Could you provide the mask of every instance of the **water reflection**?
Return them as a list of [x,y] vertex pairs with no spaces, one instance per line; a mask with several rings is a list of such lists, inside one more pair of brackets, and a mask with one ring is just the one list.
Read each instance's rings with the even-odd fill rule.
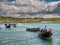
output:
[[53,40],[51,36],[49,39],[39,37],[40,39],[40,41],[41,39],[43,43],[46,43],[44,44],[42,45],[53,45]]

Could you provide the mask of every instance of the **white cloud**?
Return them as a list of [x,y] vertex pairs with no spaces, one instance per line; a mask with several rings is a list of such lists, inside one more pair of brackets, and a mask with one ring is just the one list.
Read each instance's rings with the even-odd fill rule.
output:
[[43,12],[48,13],[59,13],[60,11],[59,7],[60,9],[60,1],[56,2],[51,2],[46,4],[43,10]]
[[[19,17],[19,18],[24,18],[24,17],[32,17],[33,18],[33,17],[44,17],[45,16],[45,17],[50,17],[51,16],[51,17],[54,17],[54,15],[55,15],[55,17],[58,17],[56,15],[60,12],[60,1],[57,2],[50,2],[50,3],[47,3],[43,1],[39,1],[39,0],[16,0],[15,2],[0,2],[0,16],[4,16],[5,15],[5,16],[10,16],[10,17]],[[50,16],[48,16],[49,14]],[[53,14],[55,14],[53,15]],[[50,14],[51,14],[51,15]],[[47,16],[46,15],[47,15]]]

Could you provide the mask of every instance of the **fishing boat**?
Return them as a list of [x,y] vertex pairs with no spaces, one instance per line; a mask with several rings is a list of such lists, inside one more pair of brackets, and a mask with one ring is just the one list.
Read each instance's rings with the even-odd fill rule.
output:
[[44,30],[40,29],[42,30],[38,31],[39,36],[43,38],[50,38],[52,35],[52,30],[51,29],[47,30],[43,29]]
[[27,28],[26,31],[36,32],[40,30],[40,28]]

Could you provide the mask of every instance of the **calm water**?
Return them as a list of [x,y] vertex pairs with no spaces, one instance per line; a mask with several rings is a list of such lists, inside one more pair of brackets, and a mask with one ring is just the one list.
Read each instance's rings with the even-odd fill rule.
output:
[[[17,27],[16,28],[12,27],[9,29],[5,28],[4,24],[0,24],[0,45],[60,45],[60,23],[56,22],[54,23],[17,23]],[[53,34],[51,38],[51,40],[45,40],[38,37],[38,33],[36,32],[28,32],[27,33],[26,28],[31,27],[37,27],[44,28],[45,24],[46,25],[48,29],[49,27],[53,29]]]

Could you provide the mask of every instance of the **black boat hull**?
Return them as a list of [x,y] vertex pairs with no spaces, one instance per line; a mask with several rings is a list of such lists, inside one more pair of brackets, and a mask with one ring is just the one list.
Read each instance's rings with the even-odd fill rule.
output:
[[43,38],[49,38],[53,35],[52,34],[51,32],[47,32],[43,33],[39,32],[39,36]]

